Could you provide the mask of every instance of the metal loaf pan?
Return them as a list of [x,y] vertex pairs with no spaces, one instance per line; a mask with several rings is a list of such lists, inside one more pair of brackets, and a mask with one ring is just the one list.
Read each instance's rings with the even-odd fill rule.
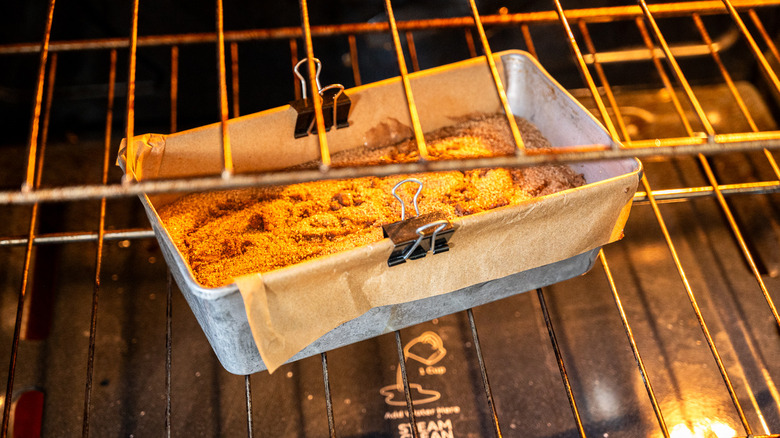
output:
[[[429,298],[376,308],[335,328],[293,356],[292,361],[519,293],[556,283],[587,272],[592,267],[600,245],[549,263]],[[231,373],[248,374],[266,369],[251,333],[242,297],[235,283],[219,288],[205,288],[196,282],[187,263],[170,238],[154,207],[173,201],[178,195],[147,196],[142,194],[141,199],[173,276],[195,315],[222,365]],[[610,138],[598,121],[549,76],[531,56],[522,51],[508,51],[495,54],[513,113],[535,124],[554,146],[610,143]],[[469,84],[481,82],[492,88],[492,81],[484,59],[473,59],[410,75],[424,130],[428,131],[443,126],[456,115],[482,111],[498,111],[497,98],[483,104],[465,91],[457,91],[436,101],[439,94],[450,93],[449,79]],[[181,177],[220,172],[219,126],[215,124],[166,136],[147,135],[134,137],[140,154],[145,154],[146,162],[141,164],[145,178]],[[299,156],[290,162],[286,156],[276,156],[279,146],[271,147],[263,154],[262,138],[291,137],[295,111],[286,106],[231,120],[229,128],[237,170],[268,170],[269,162],[281,167],[317,158],[316,135],[296,141],[300,148]],[[354,103],[350,118],[350,128],[334,130],[327,135],[332,149],[358,147],[373,137],[377,126],[385,126],[379,131],[399,134],[386,126],[405,125],[397,120],[405,105],[399,77],[345,91]],[[607,225],[612,236],[619,235],[626,221],[631,199],[641,172],[641,163],[634,159],[572,164],[573,169],[584,174],[588,184],[572,191],[597,193],[596,187],[619,180],[623,185],[620,196],[627,196],[627,203],[615,213],[615,222]],[[395,101],[378,106],[374,99],[378,96]],[[545,198],[566,197],[565,191],[532,202],[548,202]],[[192,142],[210,145],[204,149],[191,149]],[[442,101],[456,105],[465,102],[467,107],[456,109]],[[351,134],[355,141],[340,140]],[[266,134],[252,137],[258,129]]]

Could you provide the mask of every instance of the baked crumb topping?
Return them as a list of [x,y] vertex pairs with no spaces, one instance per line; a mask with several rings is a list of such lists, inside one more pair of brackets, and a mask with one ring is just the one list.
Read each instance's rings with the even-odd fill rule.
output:
[[[231,283],[235,277],[255,272],[266,272],[318,257],[362,246],[383,239],[381,225],[400,220],[400,205],[391,193],[393,186],[402,179],[413,177],[423,180],[424,187],[419,199],[420,214],[441,210],[451,219],[517,203],[532,198],[584,185],[585,179],[565,165],[546,165],[529,168],[504,168],[441,172],[309,182],[286,186],[275,186],[193,194],[185,196],[159,210],[159,214],[178,248],[189,263],[198,282],[207,287],[218,287]],[[432,159],[478,158],[512,154],[516,148],[504,114],[478,115],[426,135],[427,148]],[[415,161],[419,157],[414,139],[380,148],[360,148],[333,155],[332,161],[335,166],[367,165]],[[549,148],[549,143],[530,122],[516,117],[526,148]],[[398,190],[403,199],[411,199],[417,187],[409,183]]]

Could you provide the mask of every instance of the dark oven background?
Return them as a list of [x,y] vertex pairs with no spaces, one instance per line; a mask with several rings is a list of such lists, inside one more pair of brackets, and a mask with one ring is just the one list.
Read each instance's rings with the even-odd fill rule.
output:
[[[478,1],[491,50],[529,49],[545,68],[599,117],[603,117],[588,86],[592,81],[623,141],[682,145],[707,133],[679,78],[682,72],[715,134],[744,134],[745,153],[657,155],[643,160],[647,185],[641,185],[622,241],[608,246],[588,275],[400,331],[401,346],[415,344],[425,333],[440,340],[447,353],[436,365],[406,361],[411,390],[439,394],[438,400],[417,405],[418,436],[526,436],[626,436],[721,437],[780,434],[780,341],[774,303],[778,300],[779,246],[778,172],[771,149],[780,145],[776,127],[778,84],[765,67],[777,73],[778,3],[737,1],[739,21],[729,15],[720,1],[649,5],[659,33],[635,3],[566,1],[563,5],[581,59],[575,55],[553,1]],[[220,366],[187,305],[171,281],[140,204],[133,196],[109,198],[103,211],[100,200],[22,203],[0,196],[0,364],[0,374],[15,402],[3,417],[17,437],[41,429],[44,436],[146,436],[164,433],[180,436],[231,436],[254,433],[260,436],[411,436],[405,405],[379,392],[397,383],[398,345],[393,333],[327,353],[327,368],[318,356],[248,377],[231,375]],[[41,188],[101,185],[108,144],[106,183],[120,185],[120,170],[112,165],[125,128],[132,2],[58,2],[54,8],[50,52],[41,71],[40,45],[49,5],[39,1],[3,4],[0,31],[1,196],[19,194],[27,173],[31,126],[36,126],[36,92],[41,83],[38,172]],[[134,132],[171,132],[220,120],[214,2],[139,2]],[[231,118],[285,104],[297,96],[292,64],[306,54],[298,2],[224,1],[227,85]],[[313,1],[309,6],[315,55],[323,61],[322,83],[363,84],[399,75],[390,33],[377,28],[387,19],[382,1]],[[469,3],[443,1],[393,1],[409,70],[429,68],[483,54],[473,23]],[[680,70],[669,68],[658,35],[669,44]],[[114,99],[109,118],[109,82],[114,60]],[[411,20],[422,24],[407,33],[403,25]],[[35,245],[27,248],[32,218]],[[745,33],[757,41],[755,54]]]

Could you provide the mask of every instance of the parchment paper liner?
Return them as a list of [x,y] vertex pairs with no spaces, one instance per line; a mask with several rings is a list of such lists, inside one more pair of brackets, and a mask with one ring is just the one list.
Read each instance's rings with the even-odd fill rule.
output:
[[[594,162],[571,166],[577,171],[585,173],[589,185],[456,220],[459,227],[450,242],[450,251],[388,268],[386,262],[393,246],[388,239],[362,247],[263,274],[257,273],[235,279],[243,298],[249,325],[262,359],[270,372],[327,332],[373,308],[427,298],[572,257],[621,238],[639,178],[639,163],[634,159],[608,163]],[[610,142],[602,127],[525,53],[515,51],[495,54],[515,114],[532,120],[554,146]],[[494,86],[484,59],[474,59],[414,74],[411,82],[424,131],[432,131],[474,112],[500,112]],[[279,169],[316,159],[319,151],[316,135],[293,140],[295,111],[286,106],[231,120],[228,128],[237,172]],[[136,177],[147,179],[218,174],[221,170],[220,126],[214,124],[170,135],[148,134],[134,137],[137,152]],[[408,112],[399,78],[346,90],[353,102],[349,128],[329,131],[328,140],[332,152],[373,144],[393,143],[410,135]],[[145,197],[151,207],[159,207],[182,195],[174,194]],[[157,237],[171,239],[164,227]],[[118,161],[123,161],[124,140]]]

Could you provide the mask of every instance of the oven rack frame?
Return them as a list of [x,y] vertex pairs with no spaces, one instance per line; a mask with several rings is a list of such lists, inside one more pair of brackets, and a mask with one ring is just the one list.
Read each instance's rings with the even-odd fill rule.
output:
[[[555,154],[524,154],[519,137],[517,156],[490,160],[490,166],[524,166],[547,162],[564,162],[628,157],[696,156],[710,185],[666,190],[653,190],[646,175],[642,180],[643,189],[633,199],[650,205],[692,307],[747,437],[780,436],[769,432],[755,434],[700,309],[659,206],[663,202],[714,196],[779,328],[780,315],[725,197],[729,196],[780,193],[780,170],[771,151],[780,148],[780,131],[759,131],[719,55],[719,50],[700,19],[703,14],[728,14],[776,93],[780,91],[780,80],[742,17],[746,14],[774,61],[780,62],[780,53],[755,10],[780,6],[780,1],[702,1],[648,5],[644,0],[633,6],[564,10],[560,0],[554,0],[554,11],[480,16],[474,1],[469,1],[473,15],[469,17],[394,22],[391,0],[384,0],[390,22],[310,26],[307,1],[300,0],[302,27],[224,31],[222,0],[216,0],[216,33],[137,36],[139,0],[133,1],[131,33],[128,38],[50,42],[56,0],[50,0],[42,43],[0,44],[0,57],[29,53],[40,54],[34,108],[31,120],[25,176],[21,190],[0,192],[0,205],[32,205],[28,235],[0,237],[0,247],[26,247],[5,396],[4,400],[12,400],[21,322],[34,246],[91,241],[97,242],[95,274],[84,399],[83,436],[90,436],[92,382],[103,248],[106,241],[151,238],[154,234],[148,229],[105,230],[106,200],[141,194],[231,188],[322,179],[436,170],[464,169],[485,166],[485,160],[474,162],[418,163],[377,168],[328,169],[329,156],[320,100],[314,99],[323,170],[293,174],[234,174],[227,128],[228,115],[239,116],[238,45],[245,42],[278,39],[289,40],[292,66],[298,62],[298,42],[302,40],[307,58],[314,58],[313,36],[348,38],[355,84],[361,83],[355,34],[390,32],[409,103],[409,111],[422,157],[426,152],[408,81],[408,73],[400,37],[405,39],[414,70],[419,70],[413,35],[416,30],[462,28],[472,58],[481,51],[491,65],[493,56],[484,26],[512,26],[521,28],[529,52],[536,57],[530,26],[558,23],[566,36],[573,58],[603,122],[614,140],[612,144],[572,147]],[[155,181],[109,181],[108,172],[112,151],[112,129],[118,52],[128,50],[129,62],[125,137],[134,137],[136,54],[141,47],[170,47],[171,62],[171,132],[176,132],[179,46],[190,44],[217,44],[218,57],[220,122],[222,127],[223,173],[212,177]],[[110,52],[110,71],[101,184],[52,187],[41,187],[49,118],[56,76],[58,52],[98,50]],[[688,136],[632,141],[602,65],[624,60],[626,53],[598,52],[587,27],[592,23],[633,21],[646,46],[638,55],[652,63],[670,96]],[[700,54],[706,49],[752,129],[748,132],[716,134],[676,58],[692,53]],[[100,199],[100,221],[97,231],[36,234],[40,203]],[[708,158],[713,153],[763,151],[778,180],[729,184],[718,183]],[[604,251],[598,255],[662,435],[670,436],[661,408],[658,404]],[[669,44],[655,20],[670,17],[690,17],[703,40],[698,46],[680,47]],[[579,435],[586,434],[547,307],[544,291],[539,289],[537,295]],[[467,312],[482,379],[486,403],[491,411],[495,436],[503,436],[471,308]],[[171,435],[171,277],[167,276],[166,389],[165,434]],[[330,391],[327,353],[321,353],[329,436],[337,436]],[[416,422],[405,366],[400,331],[395,334],[410,421]],[[705,132],[695,131],[675,94],[681,90]],[[250,375],[245,377],[248,437],[253,435]],[[12,403],[4,402],[1,437],[7,436]],[[230,49],[231,100],[228,96],[226,47]],[[503,91],[495,66],[490,65],[500,97]],[[314,84],[314,65],[309,63],[309,84]],[[776,389],[772,395],[776,405],[780,405]],[[300,97],[300,87],[295,81],[296,97]]]

